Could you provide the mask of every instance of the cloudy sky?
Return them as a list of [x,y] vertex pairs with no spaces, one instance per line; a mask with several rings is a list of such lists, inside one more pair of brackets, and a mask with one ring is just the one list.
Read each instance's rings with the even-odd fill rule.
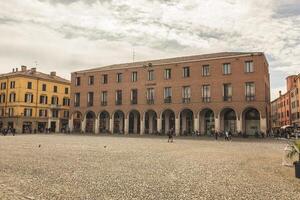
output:
[[69,78],[70,71],[123,62],[131,62],[134,48],[136,61],[141,60],[226,51],[264,51],[269,59],[273,98],[278,90],[285,87],[284,77],[294,73],[300,73],[300,0],[188,0],[8,0],[0,0],[0,73],[9,71],[14,67],[25,65],[33,67],[37,65],[38,70],[46,72],[57,71],[59,75]]

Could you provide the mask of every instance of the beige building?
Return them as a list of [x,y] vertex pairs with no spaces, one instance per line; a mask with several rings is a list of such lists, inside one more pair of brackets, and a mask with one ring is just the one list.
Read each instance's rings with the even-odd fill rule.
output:
[[55,72],[51,72],[51,75],[36,71],[36,68],[27,69],[27,66],[22,66],[20,70],[16,67],[12,72],[0,75],[0,128],[3,129],[11,128],[16,129],[17,132],[33,132],[34,130],[42,132],[47,128],[51,129],[52,132],[57,132],[68,127],[69,110],[70,100],[70,81],[57,76]]
[[234,53],[220,53],[173,58],[112,65],[88,70],[73,72],[71,77],[71,112],[70,127],[72,131],[97,133],[117,133],[128,134],[132,133],[143,134],[167,133],[170,128],[174,128],[177,135],[187,135],[197,130],[203,134],[208,134],[212,131],[232,131],[233,133],[242,132],[252,135],[257,131],[266,132],[270,127],[270,91],[268,63],[264,54],[259,52],[247,53]]

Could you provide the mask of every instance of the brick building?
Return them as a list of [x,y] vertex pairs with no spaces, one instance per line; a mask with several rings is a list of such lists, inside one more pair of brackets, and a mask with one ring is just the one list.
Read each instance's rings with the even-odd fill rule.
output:
[[298,75],[292,75],[287,77],[286,80],[286,86],[287,92],[283,94],[280,90],[279,93],[279,97],[277,98],[271,102],[271,122],[272,128],[278,128],[287,125],[293,125],[297,124],[300,128],[300,104],[299,106],[300,97],[299,93],[300,87],[300,74]]
[[35,130],[43,132],[47,128],[51,129],[52,132],[59,132],[61,128],[67,128],[69,120],[70,88],[70,81],[57,76],[55,72],[51,72],[51,74],[47,74],[37,71],[35,67],[28,70],[26,66],[22,66],[20,70],[16,67],[11,73],[0,74],[0,129],[5,128],[14,128],[18,132],[31,132]]
[[230,130],[234,132],[241,131],[251,135],[257,130],[266,132],[270,125],[269,121],[270,105],[270,91],[268,63],[264,54],[259,52],[249,53],[220,53],[163,59],[113,65],[75,72],[71,76],[71,115],[69,124],[72,131],[77,131],[97,133],[125,133],[152,134],[156,132],[165,133],[173,127],[177,135],[189,134],[193,131],[199,131],[203,134],[208,134],[213,130],[219,131]]

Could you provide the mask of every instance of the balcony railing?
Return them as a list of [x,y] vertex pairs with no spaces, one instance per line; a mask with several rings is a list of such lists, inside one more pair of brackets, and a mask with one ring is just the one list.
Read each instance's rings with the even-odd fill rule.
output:
[[57,109],[61,108],[61,106],[56,104],[52,104],[51,103],[50,108]]
[[255,96],[254,95],[250,95],[245,97],[246,99],[246,101],[254,101],[255,100]]
[[232,96],[223,96],[223,101],[232,101]]
[[202,100],[202,102],[209,103],[207,102],[211,102],[211,97],[203,97]]
[[132,105],[137,104],[137,99],[133,99],[132,101],[131,99],[131,103]]
[[190,98],[182,98],[182,102],[185,103],[190,103]]
[[101,106],[107,106],[107,101],[102,101],[101,104]]
[[154,99],[147,99],[147,104],[150,104],[148,105],[153,104],[154,104]]
[[172,98],[171,97],[167,97],[164,99],[164,103],[172,103]]

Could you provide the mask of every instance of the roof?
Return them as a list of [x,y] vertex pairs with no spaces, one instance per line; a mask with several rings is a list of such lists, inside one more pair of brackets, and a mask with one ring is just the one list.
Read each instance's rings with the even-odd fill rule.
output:
[[33,70],[34,69],[29,69],[27,70],[21,71],[23,70],[11,72],[2,74],[0,74],[0,78],[6,77],[17,76],[24,76],[33,78],[37,78],[46,80],[50,81],[66,83],[70,84],[70,81],[61,77],[54,75],[47,74]]
[[138,67],[142,67],[149,64],[150,63],[153,65],[159,65],[176,63],[180,63],[196,61],[207,60],[225,58],[231,57],[235,57],[257,55],[265,55],[261,52],[221,52],[219,53],[215,53],[198,55],[186,56],[182,57],[178,57],[162,59],[143,61],[129,63],[115,64],[106,66],[98,67],[90,69],[78,71],[74,73],[80,73],[98,71],[103,71],[116,69],[131,68]]

